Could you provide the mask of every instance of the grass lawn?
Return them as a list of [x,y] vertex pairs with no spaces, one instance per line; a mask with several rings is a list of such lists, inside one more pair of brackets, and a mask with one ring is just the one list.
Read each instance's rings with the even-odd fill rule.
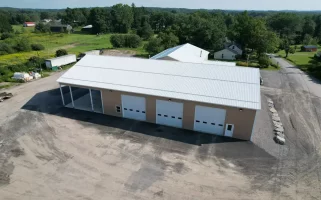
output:
[[[317,52],[301,52],[299,51],[293,54],[289,54],[287,59],[295,65],[299,67],[303,70],[306,71],[311,65],[310,61],[311,61],[316,53]],[[285,51],[283,50],[279,52],[278,51],[278,55],[282,57],[285,57]],[[321,51],[321,48],[319,48],[318,51]]]
[[[0,65],[9,65],[23,63],[28,59],[33,56],[37,56],[45,58],[49,58],[54,57],[56,50],[60,49],[66,49],[69,53],[78,54],[86,51],[98,49],[108,49],[112,48],[110,41],[111,34],[107,34],[98,36],[89,34],[83,34],[77,31],[77,32],[71,34],[57,33],[51,33],[53,34],[45,33],[33,33],[34,28],[25,28],[17,25],[12,27],[16,30],[23,32],[20,36],[25,37],[29,39],[31,44],[41,44],[45,46],[45,50],[41,51],[22,52],[0,56]],[[133,49],[128,49],[134,51],[138,54],[146,54],[143,48],[144,42],[139,48]]]

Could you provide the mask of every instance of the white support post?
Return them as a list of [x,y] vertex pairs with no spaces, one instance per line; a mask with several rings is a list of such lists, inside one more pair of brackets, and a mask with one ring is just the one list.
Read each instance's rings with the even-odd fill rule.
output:
[[94,106],[93,102],[91,89],[89,89],[90,97],[92,110],[94,113]]
[[65,106],[65,103],[62,90],[61,85],[59,84],[61,95],[63,105]]
[[72,92],[71,87],[70,85],[69,88],[71,97],[73,109],[75,107],[74,104]]
[[250,136],[250,141],[252,141],[255,127],[256,123],[257,113],[259,111],[256,111],[253,125],[252,129],[251,138]]
[[104,106],[103,101],[102,92],[103,91],[99,90],[101,95],[101,102],[103,114],[104,114]]

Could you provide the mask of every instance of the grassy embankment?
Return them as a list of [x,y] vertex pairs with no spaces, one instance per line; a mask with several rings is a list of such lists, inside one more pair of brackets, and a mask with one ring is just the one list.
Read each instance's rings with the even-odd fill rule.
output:
[[[107,34],[98,36],[89,34],[84,34],[77,31],[71,34],[57,33],[50,34],[48,33],[33,33],[34,28],[24,28],[21,26],[13,26],[14,30],[22,32],[21,36],[27,37],[30,41],[31,44],[41,44],[45,46],[45,50],[41,51],[22,52],[0,56],[0,65],[10,65],[23,63],[27,61],[30,57],[34,56],[38,56],[44,58],[49,58],[54,57],[55,51],[59,49],[66,49],[69,54],[78,54],[86,51],[98,49],[111,49],[112,47],[110,42],[110,38],[111,34]],[[135,51],[137,55],[141,55],[148,54],[143,50],[144,41],[139,48],[133,49],[119,49],[122,50],[128,50]]]
[[[313,61],[314,55],[317,53],[315,52],[302,52],[298,49],[296,50],[298,51],[293,54],[289,54],[287,60],[294,64],[294,65],[299,67],[301,70],[305,71],[309,71],[309,68],[312,67],[313,64],[311,62]],[[279,50],[278,55],[281,57],[285,57],[285,55],[286,55],[284,50],[280,51]],[[321,51],[320,45],[318,51]],[[300,46],[299,44],[298,46]]]

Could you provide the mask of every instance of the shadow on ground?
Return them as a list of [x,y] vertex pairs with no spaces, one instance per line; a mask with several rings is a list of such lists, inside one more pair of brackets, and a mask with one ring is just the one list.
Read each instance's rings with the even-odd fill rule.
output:
[[102,134],[114,134],[115,130],[110,129],[117,129],[117,134],[124,133],[128,131],[142,134],[146,136],[158,137],[180,142],[189,144],[198,145],[214,143],[224,143],[245,142],[245,141],[236,139],[207,134],[186,130],[168,127],[155,124],[110,116],[102,114],[79,110],[63,107],[59,88],[43,92],[37,94],[28,101],[21,109],[50,114],[75,120],[79,121],[87,126],[93,126],[99,129]]

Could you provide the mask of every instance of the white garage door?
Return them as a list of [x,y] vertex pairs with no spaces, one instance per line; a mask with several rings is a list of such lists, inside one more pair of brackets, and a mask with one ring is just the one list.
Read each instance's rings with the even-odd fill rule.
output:
[[143,121],[147,120],[146,119],[146,101],[144,97],[131,96],[127,95],[121,95],[122,101],[123,118],[127,118]]
[[200,106],[196,106],[195,110],[194,129],[194,130],[202,132],[220,135],[223,135],[224,131],[224,127],[226,112],[226,110],[222,109],[208,107]]
[[172,102],[170,101],[157,100],[156,103],[156,123],[159,124],[176,127],[181,128],[182,128],[183,124],[182,125],[183,117],[183,103]]

